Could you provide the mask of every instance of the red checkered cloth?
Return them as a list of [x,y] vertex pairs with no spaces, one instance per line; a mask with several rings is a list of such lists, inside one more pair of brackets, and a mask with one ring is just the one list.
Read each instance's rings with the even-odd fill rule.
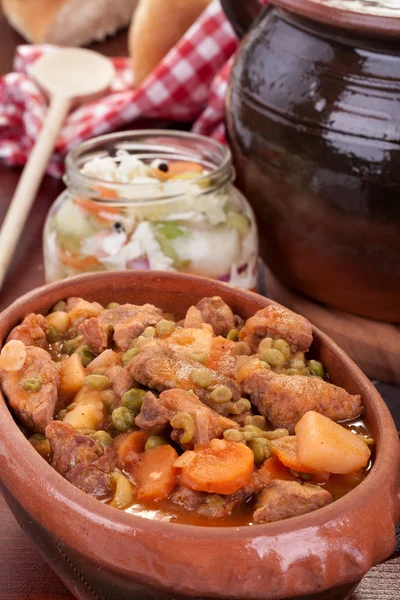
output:
[[[181,40],[140,87],[133,89],[131,65],[128,58],[114,58],[113,62],[116,69],[116,76],[109,93],[97,101],[83,105],[71,112],[61,133],[47,172],[57,177],[63,173],[64,157],[69,149],[88,138],[116,130],[138,118],[157,118],[185,122],[195,121],[193,131],[224,141],[224,102],[230,68],[230,60],[237,47],[237,39],[221,8],[218,0],[214,0]],[[57,47],[24,45],[18,48],[15,59],[15,71],[0,79],[0,157],[10,165],[23,165],[26,161],[43,122],[47,109],[47,100],[29,76],[29,68],[42,54],[59,51]]]

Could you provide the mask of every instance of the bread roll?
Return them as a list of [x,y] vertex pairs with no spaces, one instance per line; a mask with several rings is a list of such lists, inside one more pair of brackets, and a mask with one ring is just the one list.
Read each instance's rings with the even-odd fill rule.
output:
[[115,33],[119,28],[126,26],[130,23],[138,0],[2,0],[3,10],[10,24],[24,37],[29,41],[36,43],[50,43],[71,46],[85,45],[94,40],[98,40]]
[[129,35],[129,49],[132,61],[135,85],[139,85],[158,64],[185,33],[212,0],[139,0],[138,6],[134,16]]

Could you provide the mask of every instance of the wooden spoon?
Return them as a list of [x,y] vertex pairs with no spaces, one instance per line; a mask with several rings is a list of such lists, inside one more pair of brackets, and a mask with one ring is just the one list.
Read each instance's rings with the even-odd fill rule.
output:
[[60,130],[69,111],[74,104],[94,99],[108,88],[115,74],[114,68],[109,59],[93,51],[75,48],[70,48],[53,53],[38,60],[34,65],[30,73],[50,98],[50,105],[45,122],[24,169],[5,218],[0,234],[0,289],[31,208],[57,140]]

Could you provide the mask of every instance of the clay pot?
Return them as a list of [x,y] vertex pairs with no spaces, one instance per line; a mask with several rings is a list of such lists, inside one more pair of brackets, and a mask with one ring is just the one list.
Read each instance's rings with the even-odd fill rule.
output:
[[252,205],[259,220],[262,256],[275,275],[289,287],[321,302],[363,316],[385,321],[400,322],[400,116],[399,104],[400,84],[400,50],[393,40],[400,37],[400,8],[393,8],[394,2],[354,0],[271,0],[270,5],[260,12],[259,0],[222,0],[222,4],[240,36],[247,30],[256,14],[260,13],[242,44],[233,69],[227,103],[227,129],[238,177],[238,184]]
[[[376,461],[368,477],[347,496],[316,512],[276,523],[251,527],[196,527],[146,519],[116,510],[86,495],[64,479],[37,454],[15,424],[4,401],[0,397],[0,475],[6,499],[18,522],[32,537],[43,555],[74,595],[81,600],[129,600],[133,597],[148,600],[220,598],[242,600],[291,598],[301,594],[320,600],[346,598],[355,584],[371,566],[384,559],[393,551],[395,543],[395,525],[400,513],[398,482],[400,462],[399,444],[395,427],[388,410],[375,388],[350,359],[326,336],[315,328],[313,350],[325,364],[333,382],[346,388],[349,392],[362,394],[371,433],[377,440]],[[195,277],[153,272],[92,273],[91,274],[39,288],[18,300],[0,315],[0,342],[28,312],[46,312],[58,301],[70,296],[79,296],[106,304],[111,301],[142,303],[151,302],[180,318],[188,308],[204,296],[220,295],[245,319],[272,301],[255,294],[213,281]]]

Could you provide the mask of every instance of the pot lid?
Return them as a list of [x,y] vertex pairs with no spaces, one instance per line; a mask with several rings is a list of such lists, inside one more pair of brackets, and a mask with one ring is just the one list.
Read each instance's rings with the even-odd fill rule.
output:
[[270,0],[271,4],[284,8],[293,13],[331,26],[356,32],[363,32],[370,35],[381,37],[400,38],[400,0]]

